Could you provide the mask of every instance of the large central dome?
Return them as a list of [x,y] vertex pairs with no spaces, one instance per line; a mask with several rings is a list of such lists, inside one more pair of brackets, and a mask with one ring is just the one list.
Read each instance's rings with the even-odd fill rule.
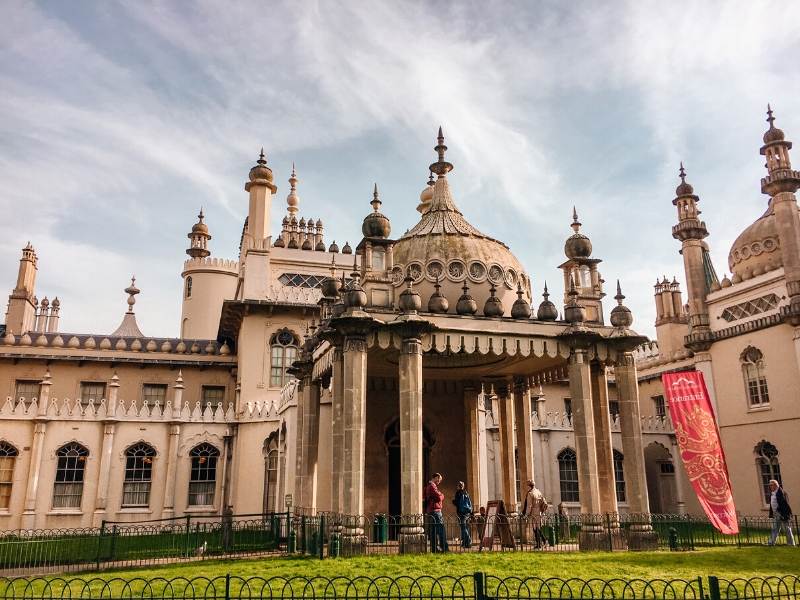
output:
[[779,268],[783,263],[775,213],[771,198],[767,211],[758,219],[744,230],[733,243],[728,259],[729,267],[736,280],[745,279]]
[[417,224],[398,240],[394,247],[393,279],[396,286],[402,285],[404,278],[410,275],[422,297],[424,306],[434,289],[434,285],[439,279],[442,294],[448,299],[451,313],[455,312],[458,299],[464,294],[463,285],[468,285],[468,293],[477,302],[479,316],[493,284],[496,288],[495,296],[502,301],[505,316],[510,316],[518,284],[521,284],[525,298],[530,300],[530,281],[519,262],[505,244],[484,234],[469,223],[454,203],[446,175],[441,173],[433,188],[433,194],[428,207]]

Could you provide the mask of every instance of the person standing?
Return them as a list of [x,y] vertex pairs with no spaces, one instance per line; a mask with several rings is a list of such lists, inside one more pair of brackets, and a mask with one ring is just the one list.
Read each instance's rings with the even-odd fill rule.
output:
[[769,480],[769,488],[771,493],[770,498],[769,516],[773,519],[772,531],[769,542],[769,546],[774,546],[781,528],[784,528],[788,545],[794,546],[795,544],[791,523],[792,511],[787,499],[787,495],[777,480]]
[[463,548],[468,549],[471,547],[471,536],[469,530],[469,524],[473,511],[473,506],[469,495],[466,489],[463,481],[458,481],[455,497],[452,501],[455,506],[459,522],[461,535],[461,544]]
[[426,486],[424,493],[426,505],[426,513],[428,514],[430,525],[430,540],[432,552],[448,552],[448,547],[445,532],[442,510],[444,495],[438,487],[443,478],[441,474],[436,472]]
[[[528,480],[527,484],[528,488],[523,505],[522,513],[526,521],[525,530],[530,526],[532,526],[535,539],[536,548],[540,549],[545,541],[541,532],[542,514],[547,507],[547,504],[541,491],[536,488],[534,481]],[[527,541],[527,531],[525,531],[522,542]]]

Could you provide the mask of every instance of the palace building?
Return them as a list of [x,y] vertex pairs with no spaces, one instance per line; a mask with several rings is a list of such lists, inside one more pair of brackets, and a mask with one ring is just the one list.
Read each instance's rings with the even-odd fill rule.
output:
[[[459,210],[450,186],[452,168],[440,129],[430,179],[420,195],[418,224],[394,238],[376,185],[357,245],[327,243],[322,220],[300,216],[299,178],[293,169],[280,232],[270,229],[278,187],[262,151],[245,184],[249,204],[237,259],[212,256],[210,228],[202,211],[191,231],[182,270],[180,338],[145,335],[133,309],[140,290],[132,279],[121,324],[114,332],[63,332],[60,300],[37,299],[36,276],[41,263],[32,245],[23,248],[17,282],[11,293],[0,348],[0,387],[7,397],[0,405],[0,529],[94,527],[104,520],[137,521],[186,515],[253,514],[285,510],[289,494],[293,507],[353,515],[422,513],[422,486],[433,471],[445,473],[443,492],[452,497],[457,480],[464,480],[476,506],[501,498],[510,512],[518,510],[523,482],[533,478],[551,503],[574,513],[701,513],[680,460],[660,381],[660,373],[684,368],[702,370],[714,398],[739,510],[756,515],[765,507],[761,486],[767,474],[800,489],[800,470],[779,460],[798,451],[796,432],[800,413],[800,220],[794,195],[800,176],[789,165],[789,144],[771,122],[763,149],[770,170],[761,187],[770,198],[767,212],[741,235],[730,254],[731,279],[717,280],[697,208],[699,199],[681,171],[674,236],[681,241],[689,301],[684,305],[677,282],[659,281],[656,290],[658,344],[636,333],[619,284],[609,311],[599,260],[575,210],[564,247],[563,298],[551,301],[543,273],[530,273],[502,241],[475,228]],[[419,539],[420,529],[412,519],[402,534],[411,549]],[[643,546],[652,536],[646,518],[635,529]],[[584,535],[603,534],[600,524],[585,526]]]

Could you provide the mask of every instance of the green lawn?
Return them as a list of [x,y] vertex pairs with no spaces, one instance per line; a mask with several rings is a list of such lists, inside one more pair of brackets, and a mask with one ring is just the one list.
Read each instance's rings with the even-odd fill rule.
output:
[[770,548],[751,547],[747,548],[717,548],[686,552],[665,552],[528,553],[518,552],[469,554],[373,556],[343,559],[326,559],[273,557],[254,559],[214,560],[139,569],[130,569],[92,573],[93,577],[109,578],[156,577],[208,577],[223,576],[228,573],[240,577],[269,577],[314,576],[329,577],[424,576],[469,575],[478,570],[497,577],[527,576],[569,578],[671,578],[688,579],[710,575],[726,578],[792,574],[800,576],[800,549],[781,547]]

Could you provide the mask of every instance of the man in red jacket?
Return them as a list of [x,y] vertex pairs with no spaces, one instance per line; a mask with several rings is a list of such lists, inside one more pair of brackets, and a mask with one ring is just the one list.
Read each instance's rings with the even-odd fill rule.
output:
[[448,546],[445,534],[445,530],[442,512],[444,494],[439,490],[438,486],[443,479],[441,473],[434,473],[431,479],[424,490],[425,508],[430,525],[430,540],[432,552],[448,552]]

